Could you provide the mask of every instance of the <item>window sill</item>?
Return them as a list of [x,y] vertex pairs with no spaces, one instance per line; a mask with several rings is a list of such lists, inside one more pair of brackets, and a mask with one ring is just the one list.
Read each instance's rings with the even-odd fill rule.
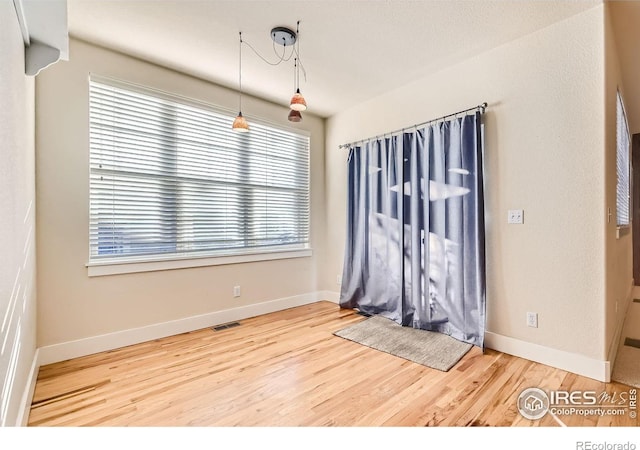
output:
[[624,236],[630,233],[631,229],[631,225],[625,225],[623,226],[617,226],[616,229],[616,239],[619,239]]
[[312,248],[290,250],[277,250],[259,253],[218,256],[208,256],[196,257],[192,255],[181,256],[173,255],[165,258],[145,259],[134,260],[112,259],[100,261],[91,261],[86,264],[89,277],[94,277],[124,274],[191,268],[274,260],[307,257],[312,256]]

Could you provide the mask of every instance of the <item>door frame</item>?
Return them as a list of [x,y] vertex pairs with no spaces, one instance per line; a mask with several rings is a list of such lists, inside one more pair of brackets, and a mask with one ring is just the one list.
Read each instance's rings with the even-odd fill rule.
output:
[[632,211],[631,217],[632,221],[633,270],[633,274],[636,286],[640,286],[640,133],[632,135],[631,144],[632,148],[631,167],[631,181]]

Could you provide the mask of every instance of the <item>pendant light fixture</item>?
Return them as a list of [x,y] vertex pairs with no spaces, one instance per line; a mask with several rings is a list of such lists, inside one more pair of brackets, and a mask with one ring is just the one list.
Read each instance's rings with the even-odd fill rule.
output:
[[297,63],[297,59],[296,57],[294,64],[295,78],[294,76],[296,82],[295,85],[296,90],[290,102],[290,109],[294,111],[298,111],[298,112],[306,110],[307,106],[306,102],[303,96],[301,95],[299,87],[299,69]]
[[[272,66],[277,66],[284,62],[288,62],[295,54],[294,63],[294,94],[289,103],[290,109],[288,120],[292,122],[300,122],[302,119],[300,112],[307,109],[307,105],[306,101],[300,92],[299,82],[300,78],[299,74],[301,67],[306,81],[306,72],[301,60],[299,50],[299,22],[298,20],[295,33],[292,29],[280,26],[272,29],[270,36],[274,43],[273,48],[278,60],[272,62],[264,57],[248,42],[242,39],[242,33],[240,33],[240,73],[239,78],[240,100],[239,112],[234,122],[233,127],[234,131],[248,131],[249,127],[246,120],[242,115],[241,109],[242,89],[241,67],[242,59],[241,53],[243,44],[247,45],[256,55],[266,63]],[[276,48],[276,44],[283,47],[281,55]],[[291,51],[287,51],[290,46]]]
[[299,20],[297,26],[297,39],[296,54],[297,58],[294,59],[295,83],[295,92],[291,99],[290,104],[290,109],[296,111],[303,111],[307,109],[307,105],[304,98],[300,92],[299,85],[299,71],[298,58],[300,58],[299,51]]
[[293,110],[294,109],[290,110],[288,117],[288,120],[292,122],[301,122],[302,120],[302,116],[300,112],[301,111]]
[[242,34],[240,31],[239,36],[239,111],[238,115],[233,122],[232,129],[237,132],[249,132],[249,126],[246,120],[242,114],[242,49]]
[[297,88],[296,92],[293,96],[290,103],[290,107],[292,110],[299,111],[303,111],[307,109],[307,106],[306,101],[300,92],[300,88]]
[[[298,122],[302,121],[302,116],[300,112],[300,110],[294,109],[290,109],[289,115],[288,116],[288,120],[292,122]],[[294,89],[296,89],[298,72],[297,71],[297,58],[295,58],[294,61]]]

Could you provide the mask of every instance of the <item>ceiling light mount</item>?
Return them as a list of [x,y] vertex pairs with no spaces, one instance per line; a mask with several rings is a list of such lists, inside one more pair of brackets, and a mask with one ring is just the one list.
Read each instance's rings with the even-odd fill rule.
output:
[[271,37],[274,42],[285,47],[294,45],[297,39],[297,34],[292,30],[288,28],[284,27],[276,27],[271,30]]

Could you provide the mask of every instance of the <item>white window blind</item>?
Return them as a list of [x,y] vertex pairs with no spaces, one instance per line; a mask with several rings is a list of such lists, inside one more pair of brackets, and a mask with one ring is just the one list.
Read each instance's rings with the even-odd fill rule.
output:
[[630,203],[630,166],[629,162],[630,144],[630,137],[626,115],[620,92],[617,92],[617,163],[616,165],[617,169],[616,214],[618,226],[624,226],[629,225],[630,221],[629,215]]
[[309,238],[309,136],[252,122],[250,133],[235,133],[231,129],[234,116],[211,107],[143,88],[91,76],[90,86],[90,260],[114,258],[152,259],[152,255],[226,255],[308,247]]

